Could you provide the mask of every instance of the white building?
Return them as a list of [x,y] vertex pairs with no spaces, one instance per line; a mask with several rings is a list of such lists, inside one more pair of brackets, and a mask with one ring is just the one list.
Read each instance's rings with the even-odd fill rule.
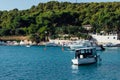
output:
[[118,39],[118,35],[116,34],[111,34],[105,35],[95,34],[91,34],[91,35],[93,38],[94,39],[99,43],[109,43],[116,44],[120,44],[120,40]]

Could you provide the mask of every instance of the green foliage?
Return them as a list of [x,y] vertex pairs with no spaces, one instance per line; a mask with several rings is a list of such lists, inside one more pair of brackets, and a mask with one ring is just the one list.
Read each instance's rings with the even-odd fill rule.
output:
[[21,28],[15,30],[15,35],[25,35],[26,33],[24,29],[23,28],[19,29]]
[[31,34],[29,37],[29,39],[32,41],[36,41],[34,42],[38,43],[40,42],[40,38],[38,34]]
[[[81,37],[87,38],[86,35],[81,35],[81,34],[89,32],[87,30],[82,27],[82,25],[90,24],[92,27],[91,33],[92,32],[96,32],[105,31],[109,33],[110,32],[114,30],[115,31],[119,32],[120,30],[120,2],[116,2],[96,3],[73,3],[65,2],[49,1],[51,2],[43,3],[39,3],[39,5],[37,6],[33,6],[29,9],[25,10],[21,10],[15,9],[8,11],[0,11],[0,36],[15,35],[31,35],[33,36],[33,33],[36,37],[37,36],[36,42],[39,36],[40,41],[41,40],[45,40],[46,35],[48,36],[52,36],[54,38],[59,37],[56,35],[61,34],[68,34],[73,36],[74,35]],[[47,31],[47,34],[44,32]],[[35,35],[36,33],[37,35]]]
[[7,35],[5,36],[10,35],[10,29],[1,29],[0,32],[0,36],[2,36]]

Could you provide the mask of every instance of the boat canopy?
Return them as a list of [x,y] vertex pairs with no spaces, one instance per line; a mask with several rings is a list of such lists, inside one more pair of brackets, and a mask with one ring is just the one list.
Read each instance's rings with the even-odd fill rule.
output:
[[88,47],[86,48],[80,48],[75,50],[75,54],[90,54],[95,55],[96,53],[96,48],[92,47]]

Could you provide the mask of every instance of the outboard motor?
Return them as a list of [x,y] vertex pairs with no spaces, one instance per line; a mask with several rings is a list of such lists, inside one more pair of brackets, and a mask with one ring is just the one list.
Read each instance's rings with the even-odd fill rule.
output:
[[104,51],[106,49],[102,46],[104,45],[100,45],[101,50]]

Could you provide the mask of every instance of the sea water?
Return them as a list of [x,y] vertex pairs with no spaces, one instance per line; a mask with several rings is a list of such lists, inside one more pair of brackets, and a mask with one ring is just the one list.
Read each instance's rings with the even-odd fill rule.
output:
[[0,80],[120,80],[120,48],[116,47],[110,47],[105,49],[107,50],[103,51],[101,51],[97,52],[101,55],[102,61],[96,64],[89,65],[79,66],[72,65],[71,59],[74,58],[74,51],[70,51],[65,49],[64,50],[60,47],[53,47],[35,46],[28,47],[22,46],[0,46]]

